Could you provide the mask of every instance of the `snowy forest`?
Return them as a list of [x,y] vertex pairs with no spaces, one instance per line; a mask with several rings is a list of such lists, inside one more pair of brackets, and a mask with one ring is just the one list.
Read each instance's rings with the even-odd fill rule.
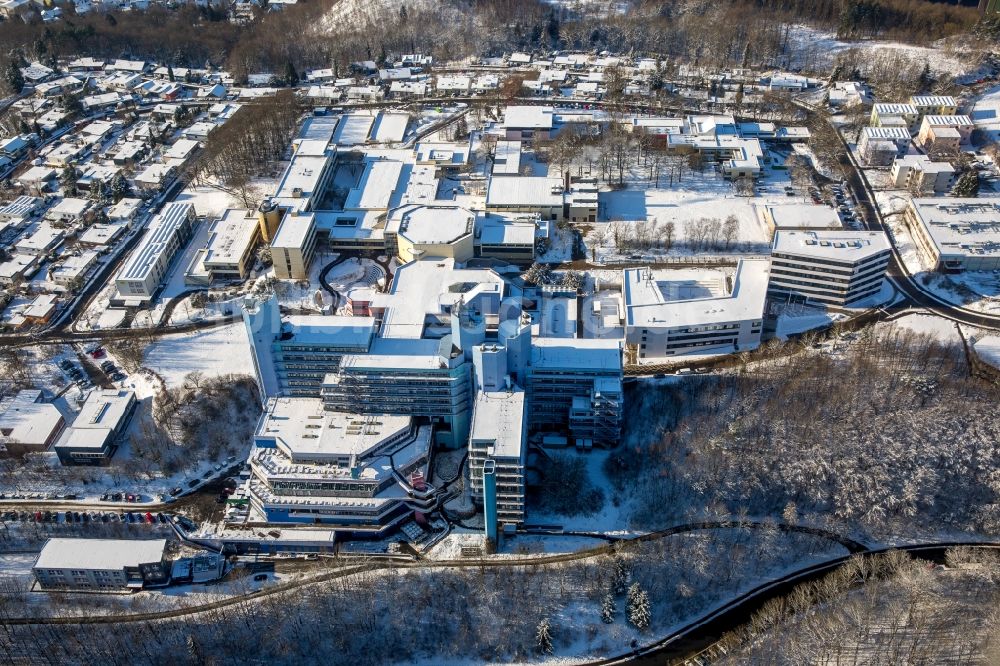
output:
[[[573,555],[565,562],[519,566],[516,559],[468,562],[464,567],[425,565],[362,572],[333,580],[308,584],[264,597],[239,597],[233,605],[171,619],[151,620],[125,616],[150,610],[146,593],[127,598],[130,604],[117,603],[107,618],[88,625],[14,624],[10,619],[47,612],[36,604],[26,605],[25,586],[0,577],[0,662],[99,663],[111,666],[164,663],[165,654],[174,665],[211,665],[232,663],[233,655],[253,655],[251,663],[340,664],[359,666],[455,658],[477,662],[541,659],[550,651],[611,656],[629,651],[632,640],[647,643],[681,620],[695,617],[738,590],[747,589],[776,570],[789,569],[801,561],[846,555],[845,547],[817,536],[764,529],[705,530]],[[55,599],[53,613],[66,613]]]
[[821,581],[796,589],[789,597],[769,602],[741,632],[723,639],[731,654],[717,663],[729,666],[797,665],[807,663],[929,664],[998,663],[1000,659],[1000,588],[995,584],[1000,576],[1000,560],[994,555],[957,548],[948,553],[945,567],[929,567],[925,561],[912,560],[897,552],[871,562],[856,561]]
[[657,389],[644,385],[628,402],[628,421],[645,423],[610,457],[607,467],[619,497],[632,502],[634,527],[656,529],[707,514],[765,516],[824,525],[834,530],[857,530],[875,537],[954,531],[996,534],[1000,531],[1000,419],[997,386],[971,377],[962,349],[905,329],[867,328],[842,354],[800,353],[747,366],[715,376],[693,378]]

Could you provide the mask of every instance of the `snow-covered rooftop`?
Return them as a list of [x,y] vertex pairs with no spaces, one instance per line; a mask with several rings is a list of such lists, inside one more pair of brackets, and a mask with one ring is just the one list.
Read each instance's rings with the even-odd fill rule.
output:
[[722,293],[703,297],[688,298],[678,297],[672,292],[669,278],[648,268],[628,269],[624,271],[624,298],[626,310],[626,322],[629,326],[668,328],[683,326],[699,326],[762,319],[768,282],[770,263],[768,259],[744,259],[739,262],[733,275],[724,277],[725,288]]
[[102,539],[52,538],[47,541],[34,565],[35,569],[121,570],[128,568],[136,568],[141,564],[159,563],[163,558],[166,545],[166,539],[141,540],[133,539]]

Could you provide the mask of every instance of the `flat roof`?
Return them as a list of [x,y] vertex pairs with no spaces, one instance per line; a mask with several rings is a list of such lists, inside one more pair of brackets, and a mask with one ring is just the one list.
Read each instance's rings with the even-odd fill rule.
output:
[[495,146],[493,167],[491,172],[495,175],[519,175],[522,155],[522,143],[519,141],[497,141]]
[[490,179],[487,197],[487,206],[518,207],[554,207],[563,205],[562,179],[539,176],[534,177],[524,176],[512,176]]
[[886,139],[898,142],[902,140],[909,142],[911,139],[909,132],[905,127],[863,127],[862,134],[869,139]]
[[442,316],[460,300],[469,303],[480,295],[495,298],[497,308],[505,289],[505,281],[490,269],[456,269],[454,259],[412,261],[397,269],[389,294],[375,294],[371,307],[382,311],[381,338],[421,338],[428,316]]
[[880,115],[914,115],[918,112],[916,108],[913,104],[898,103],[877,103],[873,105],[876,113]]
[[974,121],[967,115],[928,115],[923,118],[923,124],[934,127],[953,127],[972,126]]
[[511,245],[534,245],[538,225],[531,219],[512,219],[496,215],[490,214],[481,216],[478,220],[479,226],[477,233],[479,244],[486,246]]
[[72,197],[65,197],[48,210],[48,214],[63,216],[79,217],[91,208],[92,204],[91,200]]
[[163,559],[166,543],[165,539],[142,540],[118,539],[50,538],[44,545],[34,565],[35,569],[122,570],[127,567],[135,568],[142,564],[158,563]]
[[123,219],[132,219],[144,201],[138,198],[124,198],[107,210],[107,215],[110,220]]
[[342,116],[333,136],[333,141],[340,146],[353,146],[365,144],[368,140],[375,121],[375,114],[370,112],[354,112]]
[[368,351],[375,333],[376,320],[371,317],[327,315],[289,315],[282,318],[281,325],[281,340],[286,344],[327,345],[354,349],[360,351]]
[[272,248],[299,249],[303,247],[310,232],[315,226],[315,217],[313,213],[303,213],[292,211],[284,216],[275,235],[270,244]]
[[504,112],[504,124],[505,128],[526,129],[551,129],[553,125],[554,108],[542,106],[507,106]]
[[938,198],[917,198],[912,200],[911,206],[939,252],[944,255],[991,256],[1000,257],[1000,199],[943,197]]
[[785,205],[767,205],[766,210],[775,227],[779,229],[791,229],[802,228],[815,229],[819,228],[828,229],[841,229],[843,225],[835,210],[827,206],[819,204],[787,204]]
[[626,325],[636,327],[670,328],[689,325],[702,325],[763,319],[770,264],[769,259],[741,259],[732,275],[725,275],[720,271],[719,282],[721,294],[704,297],[683,298],[683,292],[672,288],[671,281],[665,278],[669,272],[647,268],[625,269],[624,274],[624,300],[626,311]]
[[210,238],[203,261],[207,264],[237,264],[245,255],[247,250],[256,238],[258,230],[258,221],[256,215],[253,211],[242,209],[227,209],[222,216],[214,225],[210,233]]
[[489,457],[523,460],[525,455],[525,394],[523,390],[518,389],[510,391],[499,391],[493,392],[479,391],[476,396],[472,421],[470,439],[473,443],[482,442],[493,442],[488,453]]
[[30,445],[36,445],[46,442],[55,430],[62,427],[63,419],[62,415],[56,407],[49,403],[33,402],[37,392],[23,391],[13,397],[0,401],[0,442],[15,442]]
[[276,190],[275,196],[284,199],[308,199],[312,197],[318,187],[323,174],[332,159],[332,155],[319,156],[306,154],[302,155],[295,154],[292,158]]
[[24,217],[37,208],[43,201],[41,198],[23,195],[11,202],[4,204],[0,209],[0,217],[9,218]]
[[371,130],[371,137],[373,141],[384,143],[394,143],[402,141],[409,123],[410,116],[406,113],[392,112],[381,112]]
[[61,449],[85,449],[97,451],[103,450],[112,436],[113,431],[110,427],[88,428],[80,428],[72,427],[67,429],[60,441],[56,443],[54,447],[57,451]]
[[134,391],[121,389],[123,390],[100,390],[91,392],[76,418],[73,424],[74,428],[80,429],[116,427],[127,414],[129,407],[134,403],[135,395]]
[[373,210],[389,209],[393,194],[399,185],[404,166],[402,162],[394,160],[367,159],[364,172],[357,186],[350,191],[344,205],[344,209]]
[[532,337],[531,367],[538,369],[557,370],[578,370],[621,374],[622,367],[621,341],[617,339]]
[[347,456],[366,457],[385,442],[409,431],[411,427],[410,416],[388,415],[365,415],[326,411],[321,398],[276,398],[269,400],[256,433],[257,438],[272,438],[293,462],[316,461]]
[[911,101],[914,106],[958,106],[955,98],[951,96],[912,96]]
[[148,229],[139,246],[130,256],[117,279],[144,279],[161,254],[168,249],[170,242],[194,211],[194,206],[190,203],[171,202],[166,205],[160,213],[156,215],[150,223]]
[[844,230],[796,231],[780,230],[775,233],[772,251],[812,257],[854,262],[859,262],[871,256],[891,250],[889,242],[884,233],[879,231],[860,231]]
[[474,232],[475,213],[461,206],[444,203],[440,205],[411,204],[394,209],[390,214],[387,230],[394,231],[416,245],[431,245],[452,243]]

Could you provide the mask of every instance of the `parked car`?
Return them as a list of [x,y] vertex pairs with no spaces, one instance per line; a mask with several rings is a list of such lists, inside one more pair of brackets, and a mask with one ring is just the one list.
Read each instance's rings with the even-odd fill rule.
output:
[[116,372],[110,377],[114,381],[122,381],[127,378],[125,377],[127,376],[120,372]]
[[254,575],[253,581],[257,582],[266,581],[267,579],[267,574],[261,573]]
[[169,491],[171,495],[175,496],[181,493],[183,488],[179,487],[174,487]]

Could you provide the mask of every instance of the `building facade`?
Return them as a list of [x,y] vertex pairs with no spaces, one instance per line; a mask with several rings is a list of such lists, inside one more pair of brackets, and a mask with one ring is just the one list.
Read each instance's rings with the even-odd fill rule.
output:
[[775,298],[791,301],[802,301],[842,307],[849,307],[879,294],[891,255],[889,243],[884,233],[865,231],[778,231],[773,242],[771,271],[768,292]]

